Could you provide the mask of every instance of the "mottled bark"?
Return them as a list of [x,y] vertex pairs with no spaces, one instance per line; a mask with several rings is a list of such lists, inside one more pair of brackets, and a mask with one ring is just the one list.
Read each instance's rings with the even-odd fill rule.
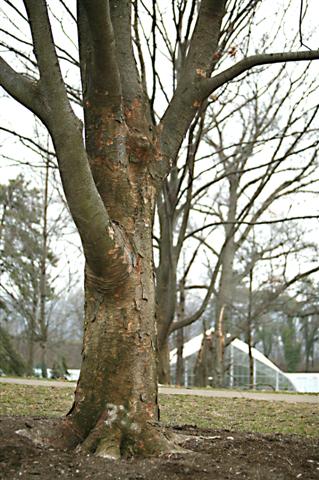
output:
[[126,285],[110,291],[103,290],[100,283],[95,284],[90,273],[86,275],[85,319],[81,374],[76,391],[74,404],[68,418],[84,442],[81,447],[100,455],[117,457],[121,454],[140,453],[145,449],[150,451],[159,447],[154,443],[146,444],[147,436],[153,435],[150,423],[158,420],[157,386],[154,309],[154,292],[151,267],[151,232],[149,228],[148,243],[148,251],[143,251],[144,255],[139,257],[138,264]]
[[[167,448],[167,442],[151,424],[158,419],[156,356],[155,306],[153,274],[152,241],[152,229],[156,187],[148,169],[149,162],[157,155],[156,146],[150,136],[147,122],[143,120],[141,104],[137,99],[123,114],[121,121],[107,106],[86,106],[86,124],[87,146],[91,168],[102,202],[106,205],[113,224],[125,245],[126,254],[132,261],[126,276],[116,266],[121,260],[117,246],[109,252],[109,257],[115,266],[105,275],[97,274],[92,265],[87,265],[85,286],[86,298],[83,355],[81,374],[76,391],[75,402],[68,419],[78,433],[83,448],[105,457],[113,457],[133,453],[154,453]],[[132,129],[133,122],[139,122],[139,131]]]
[[[157,185],[150,173],[150,165],[157,160],[159,152],[152,126],[149,122],[146,104],[141,94],[132,99],[132,87],[122,103],[121,91],[114,89],[114,77],[106,78],[102,91],[99,83],[91,82],[88,72],[96,68],[90,54],[97,38],[83,40],[83,36],[90,23],[90,4],[84,1],[85,7],[80,18],[80,37],[84,99],[86,151],[97,190],[111,220],[111,228],[115,231],[113,248],[109,249],[105,267],[91,256],[91,263],[87,262],[85,276],[85,319],[81,374],[76,391],[74,404],[68,417],[69,432],[75,431],[78,438],[70,438],[84,449],[105,457],[118,457],[122,455],[154,453],[168,449],[168,443],[152,424],[159,418],[157,391],[155,304],[152,247],[152,228]],[[115,15],[114,35],[123,37],[118,73],[119,79],[125,66],[124,61],[129,43],[123,32],[123,20],[113,5],[111,12]],[[106,90],[109,80],[113,89]]]
[[[151,423],[158,420],[155,309],[152,248],[152,229],[156,187],[148,171],[148,164],[157,154],[156,146],[150,137],[146,122],[146,132],[142,133],[143,122],[140,103],[136,100],[124,113],[121,122],[108,107],[86,107],[86,123],[87,147],[92,171],[101,198],[106,206],[125,249],[126,256],[132,259],[126,276],[116,265],[121,262],[121,251],[117,246],[109,252],[109,259],[114,265],[107,275],[101,274],[103,268],[86,264],[85,281],[85,319],[81,374],[76,391],[74,404],[68,417],[69,433],[76,431],[75,437],[71,436],[71,443],[82,443],[82,448],[105,457],[117,457],[134,453],[154,453],[168,448],[168,443]],[[135,134],[131,127],[135,121],[139,122],[139,130]]]

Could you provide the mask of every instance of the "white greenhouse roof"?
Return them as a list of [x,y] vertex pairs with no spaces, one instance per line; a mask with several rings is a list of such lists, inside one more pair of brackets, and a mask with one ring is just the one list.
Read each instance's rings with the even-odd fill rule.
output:
[[[201,334],[184,343],[183,354],[183,358],[185,359],[199,351],[202,343],[203,335],[204,334]],[[174,349],[170,351],[170,364],[174,365],[176,363],[177,359],[177,350],[175,347]],[[207,330],[206,333],[208,336],[211,332],[211,330]]]
[[[200,350],[203,337],[203,333],[190,340],[184,344],[183,354],[183,358],[185,359],[196,353]],[[252,348],[252,354],[253,358],[268,366],[274,370],[283,373],[279,368],[264,355],[261,352],[254,348]],[[243,352],[247,354],[249,349],[248,344],[236,338],[231,343],[234,347]],[[177,350],[175,347],[170,353],[170,364],[172,365],[176,364],[177,356]],[[206,335],[212,334],[212,330],[207,330]]]
[[[263,354],[258,350],[253,347],[252,348],[252,354],[253,358],[268,366],[274,370],[283,373],[278,367]],[[249,351],[249,347],[248,344],[236,338],[230,343],[235,347],[248,355]]]

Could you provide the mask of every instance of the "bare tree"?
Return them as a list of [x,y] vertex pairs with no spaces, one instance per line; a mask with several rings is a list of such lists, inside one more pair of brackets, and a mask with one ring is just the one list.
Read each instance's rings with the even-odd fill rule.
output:
[[73,407],[59,427],[64,435],[55,435],[51,441],[71,447],[80,444],[84,450],[93,451],[99,456],[116,458],[128,452],[147,454],[171,449],[169,442],[152,422],[158,418],[156,356],[155,306],[152,252],[152,226],[156,199],[165,178],[173,166],[184,137],[202,102],[218,88],[257,65],[319,58],[318,51],[289,51],[248,55],[212,76],[219,49],[223,19],[238,11],[243,2],[219,0],[204,0],[193,10],[191,34],[180,76],[165,112],[157,125],[143,84],[141,72],[136,68],[131,35],[131,1],[78,0],[77,19],[85,130],[85,143],[82,134],[82,123],[72,109],[53,39],[47,4],[44,0],[24,0],[26,22],[31,30],[36,78],[16,72],[3,58],[0,62],[0,83],[10,95],[38,116],[50,132],[57,157],[67,202],[80,235],[86,260],[85,275],[86,310],[81,374],[77,387]]
[[[202,242],[209,252],[213,253],[215,260],[211,262],[211,281],[201,307],[189,317],[171,324],[171,331],[189,324],[200,317],[212,294],[215,302],[215,325],[219,321],[222,311],[224,329],[230,332],[234,286],[239,284],[258,260],[269,258],[269,252],[276,248],[276,242],[271,242],[257,249],[252,259],[237,273],[234,261],[238,262],[238,255],[248,259],[241,252],[257,224],[272,223],[268,216],[274,204],[279,201],[291,212],[289,216],[293,219],[293,199],[306,193],[310,196],[316,188],[318,180],[317,173],[317,142],[313,134],[317,118],[317,105],[312,106],[311,95],[318,86],[313,79],[309,84],[305,83],[305,76],[308,72],[308,68],[287,80],[286,73],[281,67],[276,76],[259,89],[253,76],[248,76],[247,83],[235,84],[231,92],[220,100],[213,99],[208,124],[205,128],[207,142],[213,151],[203,158],[210,156],[217,159],[210,168],[204,170],[205,180],[192,191],[192,207],[197,215],[201,215],[203,219],[203,227],[188,230],[186,238],[194,235],[199,238],[201,233],[210,229],[214,231]],[[290,233],[287,231],[287,239],[277,239],[277,245],[281,246],[290,244],[289,237],[294,238],[295,225],[291,222]],[[216,230],[218,225],[224,229],[224,242],[219,249],[218,244],[212,248],[216,234],[220,236],[220,230]],[[301,241],[302,236],[299,232],[299,242],[290,251],[300,251],[307,248],[307,243]],[[286,104],[287,98],[291,98],[298,92],[298,100],[288,108]],[[274,222],[290,221],[284,214],[282,219],[272,217]],[[236,132],[229,136],[223,132],[231,131],[232,125],[236,125]],[[295,165],[294,157],[300,158],[298,166]],[[284,95],[278,95],[280,88],[284,88]],[[207,182],[208,172],[212,180]],[[308,218],[301,215],[300,220]],[[216,369],[222,371],[222,365]],[[317,218],[315,211],[312,218]],[[259,227],[260,234],[263,227]]]

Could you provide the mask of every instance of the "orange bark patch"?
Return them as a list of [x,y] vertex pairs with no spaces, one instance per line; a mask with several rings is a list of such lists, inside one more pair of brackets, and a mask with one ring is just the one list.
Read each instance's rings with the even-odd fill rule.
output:
[[215,52],[214,52],[212,56],[213,60],[217,60],[221,58],[221,52],[219,51]]
[[149,419],[154,419],[154,403],[152,402],[148,402],[145,407],[146,407],[146,412]]

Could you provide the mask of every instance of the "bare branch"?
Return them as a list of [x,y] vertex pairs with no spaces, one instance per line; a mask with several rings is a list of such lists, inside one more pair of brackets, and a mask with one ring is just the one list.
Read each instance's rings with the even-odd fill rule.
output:
[[89,67],[91,71],[92,81],[92,85],[90,85],[90,94],[97,93],[103,100],[108,101],[112,96],[114,101],[114,99],[121,96],[121,82],[116,53],[115,39],[110,12],[109,1],[101,0],[79,0],[79,10],[78,15],[83,16],[85,11],[90,38],[84,41],[92,44],[92,57]]
[[248,70],[259,65],[265,65],[286,62],[309,61],[319,59],[319,50],[312,50],[310,51],[288,52],[284,52],[265,54],[259,54],[248,57],[242,60],[220,73],[209,79],[202,80],[202,85],[201,92],[204,99],[212,93],[218,88],[227,82],[232,80]]
[[38,82],[33,81],[12,69],[1,57],[0,60],[0,85],[14,98],[41,118],[46,110],[41,97],[41,93]]

